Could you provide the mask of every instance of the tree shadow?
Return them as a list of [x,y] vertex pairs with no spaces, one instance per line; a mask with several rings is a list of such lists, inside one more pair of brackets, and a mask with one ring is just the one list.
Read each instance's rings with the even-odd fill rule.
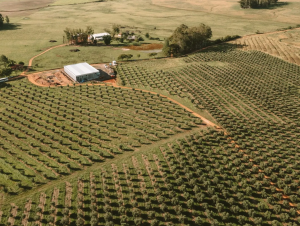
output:
[[12,87],[13,86],[8,83],[4,82],[2,83],[0,83],[0,89],[5,88],[3,89],[8,88]]
[[274,9],[281,8],[290,4],[289,2],[278,2],[274,4],[270,4],[272,5],[266,7],[262,7],[254,8],[255,9]]
[[205,49],[202,49],[196,52],[197,53],[202,52],[200,53],[207,52],[226,52],[231,51],[245,47],[246,45],[239,44],[227,43],[220,43],[222,44],[218,44],[206,47]]
[[20,24],[16,24],[10,23],[9,24],[5,23],[1,26],[0,25],[0,30],[14,30],[21,29],[21,25]]

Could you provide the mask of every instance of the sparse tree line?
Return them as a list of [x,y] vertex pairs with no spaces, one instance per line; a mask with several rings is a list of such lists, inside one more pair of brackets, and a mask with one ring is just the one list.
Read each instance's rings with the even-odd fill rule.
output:
[[0,28],[4,26],[4,22],[5,20],[6,24],[9,24],[10,20],[8,16],[6,14],[5,18],[1,13],[0,15]]
[[277,0],[241,0],[240,3],[241,8],[265,8],[269,7],[273,4],[277,3],[279,1]]
[[[127,30],[125,31],[121,30],[122,26],[117,24],[113,24],[111,28],[107,28],[103,29],[106,30],[104,31],[110,34],[111,40],[114,40],[118,42],[122,43],[126,40],[130,42],[133,41],[137,42],[141,41],[145,41],[144,40],[141,36],[137,35],[132,31]],[[148,35],[149,38],[149,35],[147,32],[146,37],[147,37],[147,33]],[[104,41],[105,43],[105,40]]]
[[171,36],[165,40],[165,45],[164,43],[163,51],[166,56],[174,56],[191,52],[192,51],[199,49],[207,45],[207,44],[209,40],[212,36],[212,31],[210,27],[204,24],[200,24],[199,26],[195,27],[189,27],[183,24],[176,28],[175,30]]

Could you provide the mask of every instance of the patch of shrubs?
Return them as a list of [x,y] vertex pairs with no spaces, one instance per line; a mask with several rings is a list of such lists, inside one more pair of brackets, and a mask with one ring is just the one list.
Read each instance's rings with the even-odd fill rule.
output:
[[231,41],[242,37],[238,35],[231,35],[233,36],[228,35],[224,37],[222,37],[213,41],[213,44],[217,44],[230,41]]

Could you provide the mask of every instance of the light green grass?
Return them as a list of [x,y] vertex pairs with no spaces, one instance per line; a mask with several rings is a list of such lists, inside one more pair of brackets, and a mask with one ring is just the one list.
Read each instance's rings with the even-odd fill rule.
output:
[[[123,51],[122,47],[106,46],[84,46],[80,47],[76,46],[64,46],[66,47],[57,48],[50,51],[36,58],[33,62],[33,66],[37,65],[39,66],[34,69],[39,71],[57,68],[61,68],[65,65],[83,62],[87,62],[91,64],[100,63],[107,63],[117,59],[120,54],[131,54],[134,56],[130,59],[132,60],[145,59],[149,59],[148,53],[144,53],[140,51],[128,50],[130,51]],[[70,50],[75,48],[81,51],[78,52],[70,52]],[[161,57],[164,55],[160,52],[156,57]],[[138,58],[137,54],[140,54],[140,57]]]
[[[66,27],[75,28],[84,28],[87,26],[92,26],[96,33],[104,32],[104,28],[109,27],[113,24],[119,24],[126,27],[124,30],[134,27],[135,32],[142,35],[148,32],[153,37],[159,37],[162,39],[171,35],[172,31],[183,22],[189,26],[194,26],[200,23],[204,23],[212,27],[214,39],[223,36],[236,34],[243,35],[253,33],[258,30],[263,31],[275,30],[278,28],[289,26],[291,24],[265,20],[237,19],[236,16],[212,14],[204,12],[196,12],[184,10],[164,8],[159,6],[152,5],[149,0],[142,0],[138,1],[128,0],[120,0],[118,1],[113,1],[74,5],[50,6],[25,16],[11,17],[11,23],[19,26],[15,29],[11,30],[1,30],[0,35],[1,42],[0,45],[1,53],[14,60],[28,62],[30,58],[51,46],[55,45],[62,44],[64,32],[63,31]],[[119,50],[107,51],[104,49],[103,54],[107,54],[102,59],[109,59],[111,55],[119,55]],[[52,64],[54,68],[59,67],[64,64],[55,57],[47,60],[57,62]],[[65,4],[72,1],[57,1],[53,4],[57,4],[60,2]],[[97,59],[98,53],[93,56],[91,50],[91,58]],[[55,43],[50,43],[51,38],[58,41]],[[46,62],[40,64],[46,66]]]

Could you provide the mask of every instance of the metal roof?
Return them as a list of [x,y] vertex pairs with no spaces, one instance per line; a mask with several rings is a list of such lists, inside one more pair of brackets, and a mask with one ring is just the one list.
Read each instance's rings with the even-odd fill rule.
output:
[[99,73],[99,71],[87,63],[85,61],[84,63],[80,63],[66,66],[64,68],[71,72],[73,75],[77,76],[84,75],[88,74]]
[[92,36],[95,38],[97,38],[105,36],[109,36],[111,34],[107,33],[99,33],[91,35]]

